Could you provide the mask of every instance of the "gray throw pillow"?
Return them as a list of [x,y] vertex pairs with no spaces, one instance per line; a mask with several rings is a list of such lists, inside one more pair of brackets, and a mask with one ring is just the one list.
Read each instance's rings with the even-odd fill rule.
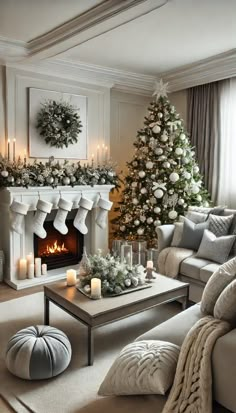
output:
[[201,243],[197,252],[196,257],[203,258],[223,264],[227,259],[229,255],[231,249],[236,237],[235,235],[233,235],[218,237],[210,231],[206,229],[204,232]]
[[236,308],[235,304],[236,300],[236,280],[234,280],[222,291],[219,297],[216,302],[214,309],[214,317],[223,320],[227,321],[231,324],[235,326],[236,324]]
[[185,217],[190,220],[196,224],[201,223],[206,221],[208,217],[208,214],[198,212],[194,211],[187,211]]
[[185,248],[194,250],[198,250],[200,244],[203,236],[204,230],[209,227],[207,226],[209,225],[208,221],[202,223],[196,224],[191,221],[187,218],[185,216],[184,221],[183,232],[181,242],[179,243],[179,247],[181,248]]
[[221,216],[209,214],[209,230],[218,237],[223,236],[228,234],[231,224],[233,220],[234,215],[233,214],[228,216]]
[[171,244],[171,247],[178,247],[180,242],[182,238],[183,230],[183,222],[175,222],[175,227],[173,236]]

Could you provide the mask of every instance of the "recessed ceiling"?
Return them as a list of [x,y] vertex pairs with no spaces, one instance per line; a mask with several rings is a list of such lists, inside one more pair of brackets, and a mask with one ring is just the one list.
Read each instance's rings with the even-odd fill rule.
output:
[[102,2],[104,0],[0,0],[0,36],[10,39],[23,41],[27,42],[49,31],[82,13],[94,6]]
[[98,65],[150,75],[154,75],[181,67],[235,48],[236,32],[235,18],[236,14],[236,0],[171,0],[163,7],[145,15],[75,47],[57,56],[57,58],[76,62],[80,61]]

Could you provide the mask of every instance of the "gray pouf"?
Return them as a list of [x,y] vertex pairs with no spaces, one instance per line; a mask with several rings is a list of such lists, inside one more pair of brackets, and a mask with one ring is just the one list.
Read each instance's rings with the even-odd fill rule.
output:
[[6,354],[6,363],[7,367],[11,373],[21,378],[31,380],[47,379],[56,376],[64,371],[68,366],[70,362],[72,352],[70,343],[68,337],[61,331],[55,328],[48,326],[31,326],[21,330],[11,337],[8,343]]

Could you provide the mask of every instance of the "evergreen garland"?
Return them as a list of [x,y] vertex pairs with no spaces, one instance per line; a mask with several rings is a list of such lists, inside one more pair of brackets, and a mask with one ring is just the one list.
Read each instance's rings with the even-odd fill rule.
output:
[[42,136],[47,144],[53,147],[60,148],[68,147],[68,145],[78,143],[78,135],[82,130],[82,124],[76,108],[70,104],[66,102],[57,102],[54,100],[49,100],[42,104],[43,106],[37,116],[37,122],[36,127],[40,132],[40,136]]

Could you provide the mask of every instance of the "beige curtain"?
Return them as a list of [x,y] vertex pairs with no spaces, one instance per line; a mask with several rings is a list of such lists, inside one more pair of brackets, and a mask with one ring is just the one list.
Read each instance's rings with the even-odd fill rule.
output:
[[190,136],[190,140],[195,148],[200,171],[204,178],[205,187],[207,188],[211,195],[213,202],[216,202],[218,198],[218,190],[220,154],[220,82],[213,82],[213,83],[202,85],[188,89],[188,102],[187,125]]

